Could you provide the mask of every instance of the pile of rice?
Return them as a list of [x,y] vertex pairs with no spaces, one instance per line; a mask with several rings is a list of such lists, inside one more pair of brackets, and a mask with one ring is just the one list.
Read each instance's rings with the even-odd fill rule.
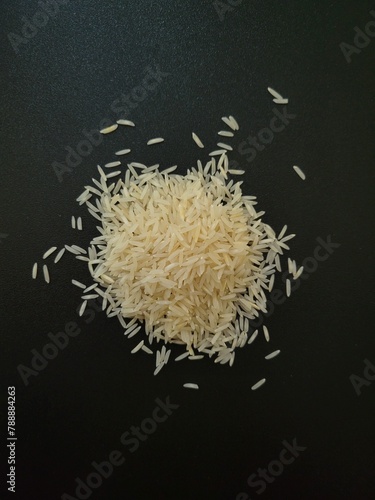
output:
[[87,256],[78,256],[87,262],[93,281],[99,285],[92,290],[103,298],[103,308],[109,317],[117,316],[129,336],[141,330],[136,323],[143,323],[147,337],[139,343],[141,349],[151,352],[144,343],[157,341],[184,345],[190,359],[199,359],[197,355],[204,354],[215,357],[216,362],[233,364],[236,348],[244,346],[248,339],[249,321],[266,312],[267,291],[272,289],[279,254],[289,248],[285,242],[295,235],[284,236],[286,226],[277,238],[273,229],[262,221],[263,212],[256,210],[256,197],[244,195],[236,176],[243,171],[230,170],[226,148],[211,153],[209,161],[203,166],[200,161],[184,175],[172,174],[176,166],[161,171],[158,165],[148,166],[130,162],[124,175],[122,171],[106,173],[98,166],[100,177],[93,180],[94,186],[88,186],[76,201],[86,205],[91,215],[99,221],[98,234],[91,242]]

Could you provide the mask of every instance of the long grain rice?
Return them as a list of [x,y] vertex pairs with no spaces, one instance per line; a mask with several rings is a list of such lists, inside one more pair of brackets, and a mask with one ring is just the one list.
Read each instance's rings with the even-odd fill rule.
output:
[[50,283],[50,278],[49,271],[47,265],[43,265],[43,271],[44,279],[46,283]]
[[54,246],[52,247],[43,254],[43,259],[47,259],[48,257],[56,251],[57,248],[58,247]]
[[287,279],[286,282],[286,293],[287,297],[289,297],[291,293],[291,283],[289,279]]
[[277,356],[279,356],[277,355],[281,352],[280,350],[276,350],[265,356],[265,359],[268,360],[272,359]]
[[135,123],[129,120],[123,119],[118,119],[116,123],[120,125],[127,126],[135,127]]
[[198,147],[203,148],[204,148],[204,146],[202,142],[198,136],[193,132],[192,135],[192,137],[194,141],[197,145]]
[[[111,184],[107,183],[109,178],[119,176],[121,171],[106,173],[98,167],[100,179],[93,179],[93,186],[87,186],[77,200],[80,204],[85,203],[90,214],[99,222],[98,233],[92,240],[88,252],[76,245],[64,246],[80,260],[86,260],[95,284],[88,287],[73,280],[73,284],[84,289],[83,301],[101,297],[103,310],[110,317],[117,316],[127,338],[135,336],[142,328],[138,321],[143,324],[149,344],[163,342],[162,348],[156,352],[155,376],[168,362],[172,350],[166,350],[166,344],[173,343],[184,346],[186,351],[175,359],[200,360],[206,355],[215,358],[215,363],[234,365],[235,349],[253,343],[259,331],[253,332],[248,341],[249,322],[267,312],[267,292],[273,289],[275,268],[281,270],[280,255],[290,247],[285,243],[295,235],[285,236],[286,225],[277,237],[272,228],[263,222],[264,211],[255,209],[256,197],[243,195],[241,186],[243,181],[228,180],[228,174],[242,175],[244,170],[230,168],[227,154],[233,147],[219,141],[219,149],[211,152],[209,161],[205,164],[199,161],[184,176],[173,173],[177,165],[160,171],[158,165],[149,166],[135,162],[130,163],[123,176]],[[239,129],[237,121],[231,116],[221,118],[232,131],[219,131],[220,136],[233,138],[233,132]],[[142,339],[133,350],[153,354]],[[198,147],[204,147],[196,134],[191,134]],[[119,161],[105,164],[106,169],[120,165]],[[148,144],[161,143],[162,137],[149,140]],[[117,124],[133,126],[126,120],[119,120]],[[264,325],[263,330],[266,340],[269,340],[268,330]],[[127,154],[131,150],[120,150],[116,154]],[[88,201],[92,195],[96,195],[95,202]]]
[[266,381],[266,380],[267,379],[263,378],[261,379],[251,387],[251,390],[256,390],[262,386]]
[[294,170],[301,179],[304,180],[306,179],[306,176],[302,170],[297,166],[293,166],[293,168]]
[[100,131],[101,134],[108,134],[113,132],[118,128],[118,124],[114,124],[101,130]]
[[147,141],[147,145],[151,145],[158,144],[164,142],[164,138],[160,137],[156,138],[154,138]]
[[192,383],[187,383],[183,384],[184,389],[185,388],[198,390],[199,388],[198,384]]

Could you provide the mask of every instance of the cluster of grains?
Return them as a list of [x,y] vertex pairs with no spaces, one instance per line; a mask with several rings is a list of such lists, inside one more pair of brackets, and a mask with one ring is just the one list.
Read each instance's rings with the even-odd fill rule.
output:
[[[265,212],[256,210],[256,197],[242,194],[242,181],[235,181],[234,176],[242,175],[245,171],[230,169],[227,154],[234,149],[227,143],[217,142],[218,149],[209,153],[210,160],[204,165],[199,161],[183,175],[175,174],[176,166],[161,170],[158,165],[147,166],[141,163],[129,163],[125,172],[121,171],[122,163],[118,160],[105,164],[106,172],[98,165],[99,176],[77,199],[79,205],[86,205],[90,215],[96,219],[98,234],[92,240],[87,250],[76,245],[67,245],[59,251],[53,262],[58,263],[66,249],[78,259],[86,262],[94,283],[88,286],[76,280],[71,282],[83,292],[79,314],[83,315],[88,301],[99,298],[108,317],[117,317],[124,329],[125,336],[130,339],[141,331],[144,323],[146,335],[133,349],[132,354],[142,350],[151,355],[153,342],[165,344],[156,353],[155,376],[167,363],[172,352],[164,346],[169,343],[179,344],[185,347],[185,352],[174,360],[200,360],[206,355],[215,358],[215,363],[233,365],[236,348],[251,344],[257,338],[258,330],[249,334],[249,321],[266,312],[267,292],[272,291],[276,271],[281,271],[280,255],[289,248],[286,242],[296,235],[286,235],[287,225],[278,234],[261,219]],[[230,116],[221,118],[229,129],[219,131],[220,140],[230,140],[239,128],[236,120]],[[134,123],[128,120],[119,120],[116,124],[101,130],[101,134],[111,134],[120,126],[135,127]],[[303,271],[294,260],[288,259],[288,269],[292,279],[298,279]],[[289,101],[272,89],[267,88],[276,104],[285,104]],[[83,231],[82,218],[71,217],[71,228]],[[203,143],[196,133],[191,135],[198,148],[204,148]],[[161,136],[146,142],[150,146],[165,142]],[[50,282],[48,267],[44,263],[43,273],[46,283]],[[129,154],[131,149],[121,149],[114,154],[118,157]],[[42,255],[45,260],[58,249],[52,247]],[[277,356],[281,350],[275,350],[264,358],[269,360]],[[269,343],[270,337],[267,327],[263,326],[264,339]],[[255,391],[266,382],[264,378],[251,387]],[[199,389],[196,383],[185,383],[184,388]],[[32,272],[33,279],[37,278],[38,266],[35,262]],[[290,296],[291,284],[289,277],[286,282],[286,293]],[[303,180],[306,175],[295,165],[294,169]]]
[[[184,345],[189,359],[200,359],[202,355],[215,356],[215,362],[233,364],[236,348],[244,346],[248,340],[249,321],[266,312],[266,291],[272,288],[277,256],[289,248],[286,243],[293,235],[278,238],[272,228],[261,220],[265,212],[256,212],[256,197],[243,195],[241,183],[230,177],[243,171],[230,171],[227,153],[232,147],[220,142],[221,149],[213,152],[209,161],[204,166],[200,161],[184,175],[174,174],[175,166],[161,171],[158,165],[148,166],[138,163],[129,163],[125,174],[116,171],[117,181],[99,167],[99,179],[93,179],[94,186],[88,186],[78,199],[79,204],[86,204],[90,214],[99,221],[98,234],[91,242],[88,252],[87,262],[92,278],[98,285],[95,292],[103,298],[103,307],[109,317],[118,316],[128,337],[140,331],[136,321],[144,324],[149,344],[158,341]],[[222,120],[234,131],[239,126],[232,116]],[[167,356],[158,356],[155,373],[159,372]],[[222,131],[220,135],[231,138],[232,132]],[[144,350],[144,342],[132,351]]]

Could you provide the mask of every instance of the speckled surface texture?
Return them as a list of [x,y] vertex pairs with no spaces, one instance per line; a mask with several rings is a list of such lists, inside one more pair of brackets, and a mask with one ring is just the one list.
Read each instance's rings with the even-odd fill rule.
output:
[[[76,1],[44,2],[16,0],[2,3],[0,10],[2,41],[1,48],[0,317],[2,364],[1,412],[5,427],[7,385],[16,387],[16,494],[8,492],[4,484],[9,465],[2,461],[2,498],[33,499],[163,500],[336,499],[362,500],[374,498],[375,442],[374,412],[375,354],[373,307],[375,71],[375,4],[367,1],[265,0],[183,2],[155,1]],[[50,246],[73,242],[84,247],[95,233],[95,223],[74,201],[101,163],[114,160],[114,150],[132,148],[129,160],[179,166],[180,173],[215,148],[223,114],[236,116],[241,128],[233,140],[233,159],[246,170],[243,191],[257,197],[266,222],[279,231],[285,223],[297,236],[292,242],[290,256],[311,269],[288,300],[276,299],[266,323],[272,336],[269,345],[261,337],[237,354],[233,368],[205,361],[170,363],[154,378],[154,358],[144,353],[129,354],[140,338],[125,339],[120,324],[89,307],[83,318],[77,316],[81,292],[70,284],[72,278],[90,282],[84,264],[65,255],[56,267],[50,260],[51,285],[31,280],[31,267]],[[71,328],[74,321],[80,331],[47,362],[32,360],[58,332]],[[117,120],[122,114],[137,122],[137,127],[110,135],[100,142],[95,132],[104,119]],[[286,109],[275,105],[266,89],[269,85],[290,99]],[[77,233],[70,228],[70,215],[82,216],[85,230]],[[122,462],[96,476],[94,464],[110,460]],[[191,139],[191,131],[196,132],[207,147],[201,151]],[[164,144],[146,148],[148,138],[164,136]],[[178,408],[154,411],[167,397]],[[303,183],[291,166],[299,165],[308,177]],[[249,390],[262,376],[268,380],[257,392]],[[199,392],[182,388],[185,382],[199,383]],[[263,357],[276,348],[282,353],[268,362]],[[141,427],[142,437],[130,437],[132,426]],[[285,452],[295,441],[301,449]],[[337,245],[323,249],[321,240]],[[285,290],[280,278],[274,287]],[[182,351],[174,348],[172,359]],[[268,132],[275,123],[279,131]]]

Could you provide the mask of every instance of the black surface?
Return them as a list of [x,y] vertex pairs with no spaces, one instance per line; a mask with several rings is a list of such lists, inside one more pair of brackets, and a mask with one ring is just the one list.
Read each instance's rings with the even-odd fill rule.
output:
[[[6,386],[16,386],[16,494],[7,493],[5,483],[8,466],[2,461],[2,496],[29,500],[61,498],[64,492],[75,497],[75,477],[84,480],[93,470],[91,463],[105,461],[113,450],[120,450],[126,461],[89,496],[94,499],[257,499],[256,488],[247,485],[247,478],[279,457],[284,440],[307,448],[260,495],[266,499],[366,499],[375,498],[375,455],[374,398],[375,382],[366,381],[358,396],[349,377],[354,374],[363,377],[365,358],[375,365],[373,269],[375,77],[374,66],[374,37],[347,62],[339,44],[353,44],[355,26],[364,29],[375,3],[366,1],[244,1],[225,12],[221,22],[213,2],[173,2],[69,1],[15,53],[8,37],[10,32],[21,35],[25,21],[41,10],[38,2],[15,0],[1,5],[1,179],[0,212],[2,399],[2,448],[6,449]],[[131,145],[134,160],[181,166],[181,172],[215,147],[221,116],[233,114],[240,123],[233,158],[247,169],[244,192],[258,196],[266,221],[279,231],[285,222],[296,235],[290,255],[300,263],[315,252],[318,237],[331,237],[339,246],[266,321],[272,338],[268,346],[262,339],[238,353],[233,368],[219,366],[209,361],[172,363],[155,378],[153,357],[129,352],[139,340],[125,340],[120,325],[98,313],[79,319],[76,312],[80,294],[70,283],[71,278],[89,280],[85,266],[66,255],[58,266],[51,265],[52,284],[31,280],[31,266],[49,246],[73,242],[85,245],[94,234],[94,224],[74,200],[94,173],[96,164],[111,160],[113,151]],[[71,172],[65,172],[60,183],[52,169],[53,162],[65,162],[66,146],[76,147],[84,139],[83,130],[97,129],[102,118],[119,118],[111,103],[141,84],[148,66],[157,67],[165,74],[159,85],[129,112],[138,127],[109,136]],[[275,106],[266,89],[269,85],[289,97],[288,112],[296,116],[251,163],[237,151],[237,145],[269,125]],[[30,376],[26,387],[19,373],[19,365],[31,366],[32,348],[41,351],[48,341],[47,332],[58,333],[71,321],[76,321],[82,331],[37,375]],[[156,398],[167,398],[179,406],[133,454],[119,440],[123,433],[152,415]],[[70,230],[70,215],[82,215],[86,229],[81,234]],[[148,138],[163,135],[165,144],[151,149],[143,146]],[[191,139],[192,129],[199,135],[208,148],[200,152]],[[268,383],[256,393],[249,390],[253,383],[264,375]],[[274,361],[264,361],[264,355],[278,347],[283,352]],[[307,173],[303,183],[291,169],[296,163]],[[198,382],[200,391],[182,389],[183,382]]]

